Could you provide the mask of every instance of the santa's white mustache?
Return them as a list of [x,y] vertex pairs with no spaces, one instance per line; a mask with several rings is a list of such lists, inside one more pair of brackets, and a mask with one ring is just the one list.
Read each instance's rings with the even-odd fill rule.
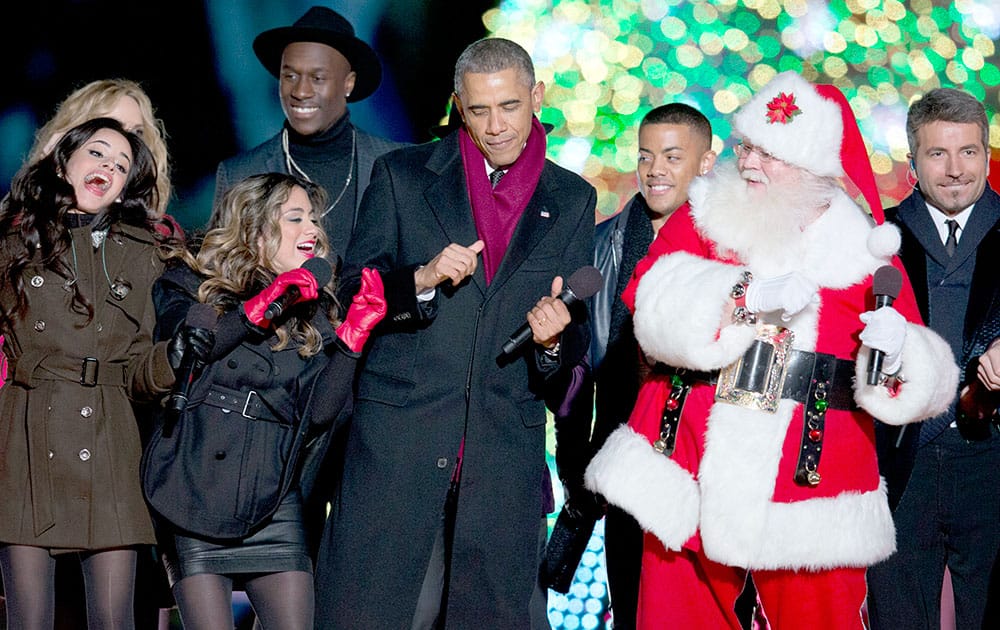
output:
[[769,183],[769,179],[763,172],[756,170],[749,169],[740,171],[740,176],[746,181],[768,185]]

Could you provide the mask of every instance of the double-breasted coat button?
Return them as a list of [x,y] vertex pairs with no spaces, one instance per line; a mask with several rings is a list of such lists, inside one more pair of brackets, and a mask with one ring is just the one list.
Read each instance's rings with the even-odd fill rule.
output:
[[39,275],[35,275],[30,279],[30,283],[32,287],[37,288],[41,287],[44,283],[44,278]]
[[445,457],[439,457],[436,462],[436,464],[439,469],[443,469],[447,467],[448,463],[448,459]]
[[85,418],[91,417],[93,413],[92,407],[88,406],[83,406],[80,411],[80,415]]
[[46,322],[43,320],[36,320],[33,327],[36,332],[41,332],[45,330],[46,326]]
[[86,462],[91,458],[91,453],[88,449],[84,448],[79,451],[79,456],[80,460]]
[[54,457],[54,452],[50,450],[49,452],[48,450],[48,457],[49,459],[53,459]]

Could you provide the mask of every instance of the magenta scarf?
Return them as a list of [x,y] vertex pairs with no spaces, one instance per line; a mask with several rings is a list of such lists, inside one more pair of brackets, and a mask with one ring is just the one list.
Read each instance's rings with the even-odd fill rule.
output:
[[484,164],[484,157],[463,126],[459,133],[460,150],[477,233],[485,244],[482,261],[486,282],[490,283],[499,267],[518,222],[537,186],[545,160],[546,138],[544,129],[536,117],[532,117],[532,128],[524,150],[495,188],[492,188]]

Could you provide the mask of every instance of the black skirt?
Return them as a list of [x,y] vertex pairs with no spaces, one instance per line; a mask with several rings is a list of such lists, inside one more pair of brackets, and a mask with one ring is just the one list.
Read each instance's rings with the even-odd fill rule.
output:
[[312,574],[313,569],[306,538],[301,495],[297,489],[293,489],[282,501],[277,510],[264,527],[244,539],[229,541],[210,540],[192,537],[175,532],[165,537],[164,562],[171,586],[183,578],[198,574],[208,573],[231,576],[238,582],[240,577],[249,578],[257,574],[290,571],[304,571]]

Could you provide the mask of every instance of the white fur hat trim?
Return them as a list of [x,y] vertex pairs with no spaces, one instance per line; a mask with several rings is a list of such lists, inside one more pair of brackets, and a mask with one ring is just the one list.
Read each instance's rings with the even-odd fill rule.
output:
[[[840,152],[842,143],[843,127],[841,112],[838,104],[821,96],[812,85],[795,72],[787,71],[777,75],[734,115],[734,126],[739,135],[781,160],[805,169],[817,175],[836,177],[843,175]],[[790,117],[779,116],[784,122],[774,121],[767,106],[784,94],[794,101],[783,109]]]

